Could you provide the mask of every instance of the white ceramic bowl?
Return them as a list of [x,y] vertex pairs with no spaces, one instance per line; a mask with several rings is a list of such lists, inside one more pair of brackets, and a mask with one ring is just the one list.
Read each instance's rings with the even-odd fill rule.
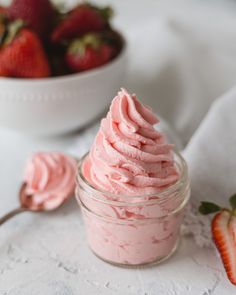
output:
[[42,79],[24,79],[0,78],[0,125],[17,130],[24,133],[39,135],[55,135],[81,128],[96,118],[105,110],[116,93],[123,84],[126,67],[126,46],[124,46],[120,54],[111,62],[99,68],[82,73],[66,76]]

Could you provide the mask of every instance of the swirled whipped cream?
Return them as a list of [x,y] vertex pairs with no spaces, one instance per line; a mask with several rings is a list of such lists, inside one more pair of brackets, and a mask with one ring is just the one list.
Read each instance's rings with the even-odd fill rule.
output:
[[101,121],[101,125],[89,155],[83,166],[83,173],[87,180],[100,190],[120,195],[138,196],[149,194],[154,194],[177,181],[179,177],[178,173],[174,164],[173,154],[172,150],[173,146],[167,143],[165,136],[154,128],[154,124],[158,123],[158,120],[150,108],[141,104],[135,95],[131,95],[124,89],[123,88],[113,100],[109,111],[106,117]]
[[73,195],[75,186],[76,161],[72,158],[61,153],[57,152],[39,152],[32,155],[28,160],[25,168],[24,177],[25,188],[24,189],[24,195],[29,197],[25,199],[27,203],[28,202],[31,209],[36,210],[40,208],[47,210],[52,210],[58,207],[67,199]]

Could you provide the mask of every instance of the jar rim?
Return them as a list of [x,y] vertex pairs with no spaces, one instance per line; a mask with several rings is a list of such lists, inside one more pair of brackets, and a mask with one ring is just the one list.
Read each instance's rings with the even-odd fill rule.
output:
[[84,161],[89,154],[89,152],[88,152],[82,157],[78,163],[77,170],[78,171],[76,179],[77,179],[77,182],[82,181],[86,188],[88,190],[92,193],[94,193],[97,195],[104,195],[104,194],[114,199],[118,197],[127,199],[140,198],[144,198],[157,197],[157,193],[158,194],[158,198],[163,199],[167,196],[168,196],[179,188],[180,185],[184,183],[188,180],[188,169],[187,164],[185,160],[181,154],[176,150],[173,151],[175,160],[175,163],[178,167],[180,175],[179,179],[174,183],[175,184],[170,185],[159,192],[140,195],[132,195],[116,194],[101,190],[92,185],[91,183],[87,181],[82,172],[82,166]]

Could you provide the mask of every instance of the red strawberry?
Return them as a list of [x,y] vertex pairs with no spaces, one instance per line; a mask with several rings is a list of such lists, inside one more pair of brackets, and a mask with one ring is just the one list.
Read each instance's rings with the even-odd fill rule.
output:
[[231,232],[232,223],[236,218],[235,216],[231,216],[230,212],[226,210],[223,210],[219,213],[217,213],[212,222],[212,232],[215,243],[220,254],[229,279],[232,283],[236,285],[236,243],[232,231]]
[[102,39],[99,35],[93,34],[86,34],[83,38],[74,40],[69,47],[66,56],[66,61],[68,66],[72,71],[76,72],[83,71],[98,67],[108,62],[114,55],[114,49],[109,43],[104,43]]
[[8,73],[8,76],[14,77],[31,78],[37,78],[46,77],[50,75],[50,71],[48,62],[41,43],[37,35],[33,32],[25,28],[19,28],[23,23],[19,21],[15,21],[9,28],[9,32],[5,39],[3,44],[0,50],[0,68],[2,72]]
[[34,31],[38,34],[45,39],[52,27],[53,22],[54,12],[53,8],[49,0],[13,0],[12,4],[7,8],[7,14],[10,20],[22,19],[27,25],[30,29]]
[[228,277],[232,284],[236,285],[236,210],[235,212],[236,206],[236,194],[230,198],[230,203],[232,207],[232,210],[224,209],[212,203],[206,202],[202,202],[201,207],[200,205],[199,210],[202,214],[206,214],[213,213],[219,211],[215,216],[212,221],[212,231],[213,239],[219,252],[226,271]]
[[0,77],[10,77],[10,73],[5,69],[0,67]]
[[102,9],[92,6],[88,4],[81,4],[72,10],[67,16],[55,29],[52,34],[52,42],[61,42],[64,40],[72,39],[81,36],[86,33],[91,32],[95,32],[100,31],[104,29],[108,26],[108,20],[112,14],[112,10],[108,7]]
[[1,6],[0,7],[0,14],[5,14],[6,10],[6,8]]

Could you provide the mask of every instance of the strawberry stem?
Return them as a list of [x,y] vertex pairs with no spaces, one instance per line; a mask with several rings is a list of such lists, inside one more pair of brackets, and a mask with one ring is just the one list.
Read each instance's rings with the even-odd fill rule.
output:
[[100,13],[103,18],[108,22],[112,17],[114,13],[111,7],[108,6],[108,7],[103,8],[99,10]]
[[69,47],[69,52],[72,54],[77,54],[84,55],[85,51],[87,47],[91,47],[95,49],[97,49],[99,48],[101,44],[101,40],[98,35],[94,34],[90,33],[92,34],[88,34],[83,37],[79,39],[75,39],[71,44]]
[[213,203],[209,202],[201,202],[201,205],[199,207],[199,212],[204,215],[210,214],[218,212],[222,209],[221,207]]
[[236,209],[233,209],[231,212],[232,217],[233,216],[236,216]]
[[201,204],[198,209],[201,214],[205,215],[218,212],[219,211],[223,210],[227,210],[232,216],[236,216],[236,193],[229,198],[229,202],[231,206],[231,209],[223,208],[218,205],[211,202],[201,202]]
[[11,23],[8,27],[8,32],[4,42],[4,45],[7,45],[11,43],[20,30],[24,25],[24,21],[20,19],[17,19],[17,20]]
[[229,200],[229,202],[233,210],[236,209],[236,194],[235,194],[231,196]]

